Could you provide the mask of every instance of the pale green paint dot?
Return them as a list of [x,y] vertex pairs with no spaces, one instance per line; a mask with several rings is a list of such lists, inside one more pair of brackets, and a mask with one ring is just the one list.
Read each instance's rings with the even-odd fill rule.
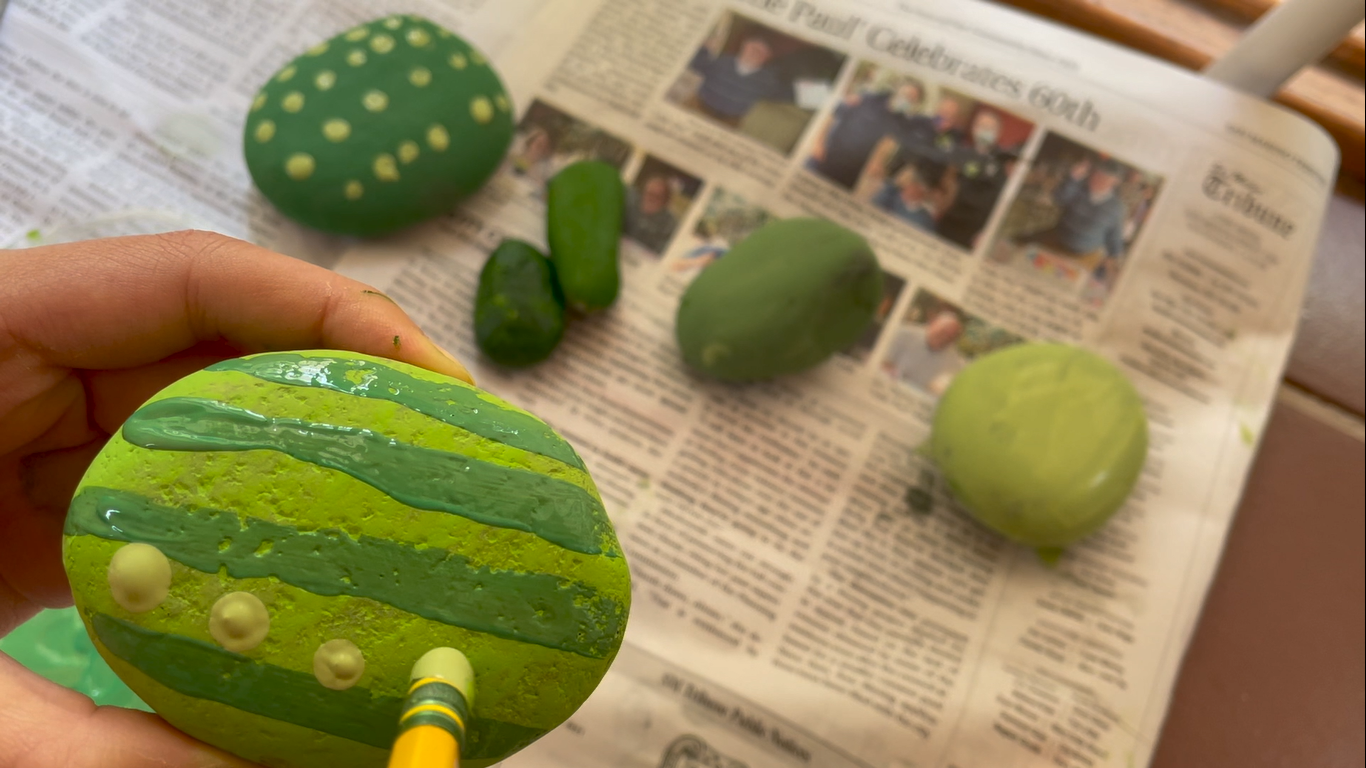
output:
[[424,87],[431,83],[432,77],[431,71],[424,67],[415,67],[409,74],[409,81],[415,86],[420,87]]
[[297,181],[305,180],[311,176],[315,169],[316,165],[314,158],[306,153],[294,153],[286,160],[285,169],[288,176]]
[[336,84],[337,76],[335,72],[331,70],[322,70],[315,75],[314,82],[315,86],[321,91],[325,91],[331,89]]
[[407,164],[415,161],[421,152],[417,143],[412,141],[402,141],[398,147],[398,158],[402,163]]
[[354,49],[346,55],[346,61],[350,66],[357,67],[364,65],[367,60],[367,55],[362,49]]
[[270,618],[266,607],[258,597],[247,592],[228,593],[217,600],[212,608],[209,623],[210,635],[226,650],[240,653],[256,647],[263,641],[269,632]]
[[306,53],[310,56],[318,56],[324,53],[328,50],[329,46],[327,42],[321,42],[307,49]]
[[352,29],[345,34],[344,39],[351,42],[356,42],[362,40],[370,34],[370,30],[364,26],[360,26]]
[[477,123],[485,124],[489,123],[494,117],[494,108],[487,98],[480,96],[472,100],[470,106],[470,113]]
[[381,112],[385,110],[389,104],[389,100],[387,96],[384,92],[377,90],[372,90],[363,95],[362,102],[365,109],[371,112]]
[[322,126],[322,133],[329,140],[333,142],[340,142],[345,140],[351,135],[351,127],[348,121],[340,118],[333,118],[324,122]]
[[1240,422],[1239,426],[1240,436],[1241,439],[1244,444],[1250,447],[1256,444],[1256,432],[1246,424]]
[[445,127],[439,124],[436,124],[429,127],[426,133],[427,144],[435,151],[444,151],[448,148],[450,141],[449,134]]
[[281,106],[286,112],[295,113],[299,112],[304,107],[305,101],[305,97],[301,92],[293,91],[284,96],[281,102]]
[[483,65],[487,64],[487,60],[478,50],[472,50],[470,53],[470,60],[477,65]]
[[172,571],[168,560],[162,552],[153,545],[142,543],[131,543],[120,548],[113,556],[108,567],[107,576],[113,598],[123,608],[134,613],[143,613],[154,609],[164,601],[168,593],[172,579]]
[[385,54],[393,50],[395,46],[395,42],[392,36],[385,34],[379,34],[371,38],[369,44],[371,49],[375,52],[381,54]]
[[453,68],[458,69],[464,69],[467,65],[467,60],[465,56],[459,53],[454,53],[449,57],[448,61]]
[[495,102],[500,111],[507,112],[510,110],[510,102],[506,95],[500,93],[495,98]]
[[405,35],[405,38],[409,44],[414,47],[424,47],[431,43],[431,36],[427,31],[421,28],[416,27],[408,30]]
[[398,181],[400,178],[396,160],[392,154],[384,153],[377,156],[373,162],[372,169],[375,175],[380,181],[391,182]]
[[297,67],[291,65],[280,71],[276,78],[278,82],[286,82],[293,78],[297,73]]
[[268,98],[265,93],[258,93],[254,98],[251,107],[251,111],[256,111],[264,107],[267,102]]
[[442,38],[449,38],[453,36],[451,32],[443,28],[438,30],[438,36]]
[[387,18],[383,21],[383,25],[388,29],[393,30],[397,30],[402,26],[403,22],[402,18],[398,16],[392,16]]
[[264,143],[270,141],[276,133],[276,126],[274,122],[270,120],[263,120],[255,127],[253,135],[257,142]]
[[362,197],[364,190],[362,183],[357,180],[348,180],[344,186],[344,195],[347,200],[357,200]]

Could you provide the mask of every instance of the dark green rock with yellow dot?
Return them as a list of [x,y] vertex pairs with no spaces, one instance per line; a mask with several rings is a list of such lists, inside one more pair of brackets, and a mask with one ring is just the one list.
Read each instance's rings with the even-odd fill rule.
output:
[[466,41],[421,17],[396,14],[353,28],[311,48],[274,74],[253,100],[245,127],[244,143],[247,166],[259,191],[285,214],[302,223],[331,233],[366,236],[385,234],[444,213],[487,181],[503,159],[513,134],[512,104],[500,79],[485,57]]

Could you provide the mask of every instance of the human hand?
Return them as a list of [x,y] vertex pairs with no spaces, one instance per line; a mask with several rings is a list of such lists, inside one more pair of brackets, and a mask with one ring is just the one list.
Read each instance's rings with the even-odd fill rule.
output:
[[[199,231],[164,235],[115,238],[0,253],[0,636],[43,608],[70,605],[71,598],[61,559],[62,528],[74,487],[107,438],[144,401],[172,381],[222,359],[267,350],[337,348],[396,359],[469,381],[466,369],[428,339],[393,301],[364,285],[321,268],[223,236]],[[187,737],[153,714],[96,706],[87,697],[45,681],[0,653],[0,768],[240,768],[249,765]]]

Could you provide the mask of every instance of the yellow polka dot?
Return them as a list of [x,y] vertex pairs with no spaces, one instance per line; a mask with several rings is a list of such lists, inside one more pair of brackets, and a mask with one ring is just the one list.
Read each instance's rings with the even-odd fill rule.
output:
[[319,646],[314,655],[313,668],[315,676],[319,683],[326,688],[339,691],[348,689],[355,685],[363,674],[366,666],[363,654],[355,644],[345,639],[333,639]]
[[372,112],[379,112],[383,111],[387,108],[389,101],[388,97],[384,92],[377,90],[371,90],[364,94],[362,101],[364,108]]
[[506,112],[510,110],[510,103],[506,95],[500,93],[495,98],[495,103],[500,111]]
[[428,45],[431,41],[431,35],[425,30],[419,27],[415,27],[408,30],[405,35],[405,38],[410,45],[414,47],[423,47]]
[[470,104],[470,111],[472,116],[478,123],[485,124],[489,123],[494,117],[494,108],[487,98],[480,96],[472,100]]
[[281,103],[282,108],[286,111],[292,113],[297,113],[303,108],[305,101],[304,95],[296,90],[284,96]]
[[327,42],[321,42],[307,49],[306,53],[310,56],[318,56],[324,53],[328,50],[329,46]]
[[383,20],[383,25],[390,30],[396,30],[401,27],[403,22],[401,17],[397,16],[392,16]]
[[322,126],[322,133],[329,140],[335,142],[340,142],[346,140],[349,136],[351,132],[351,127],[348,121],[340,118],[333,118],[324,122]]
[[356,200],[362,197],[364,190],[362,183],[357,180],[349,180],[344,186],[344,195],[347,200]]
[[248,592],[234,592],[223,596],[216,601],[210,612],[209,630],[212,637],[227,650],[239,653],[257,647],[269,633],[269,613],[261,600]]
[[306,153],[294,153],[287,158],[285,165],[286,174],[292,179],[299,181],[305,180],[311,176],[316,166],[314,158]]
[[297,72],[297,67],[291,65],[281,70],[276,79],[280,82],[285,82],[293,78]]
[[351,66],[356,67],[364,65],[367,60],[367,56],[363,50],[358,49],[354,49],[346,55],[346,62]]
[[394,156],[387,153],[384,153],[377,156],[373,162],[372,168],[375,176],[381,181],[389,182],[398,181],[400,177]]
[[173,575],[169,561],[163,553],[154,546],[143,543],[131,543],[122,546],[113,556],[107,571],[107,578],[113,599],[124,609],[134,613],[143,613],[154,609],[164,601],[168,594]]
[[424,87],[431,83],[432,73],[427,69],[423,67],[415,67],[409,74],[409,81],[415,86],[420,87]]
[[418,144],[412,141],[404,141],[399,144],[398,149],[398,157],[401,162],[405,164],[411,163],[419,156],[420,150]]
[[450,140],[449,134],[445,127],[439,124],[434,124],[428,128],[426,135],[427,143],[433,150],[440,151],[444,151],[448,148]]
[[457,69],[464,69],[467,65],[467,60],[461,53],[452,53],[448,60],[451,66]]
[[344,37],[346,41],[356,42],[362,40],[370,34],[370,30],[364,26],[354,28],[346,33]]
[[481,53],[476,50],[471,50],[470,55],[470,60],[477,65],[482,65],[487,64],[487,60]]
[[385,54],[393,50],[395,43],[394,38],[386,34],[380,34],[371,38],[369,44],[371,49],[376,53]]
[[317,88],[322,91],[328,90],[335,85],[337,78],[336,73],[330,70],[323,70],[318,72],[314,79],[314,83]]
[[270,141],[276,133],[276,126],[274,122],[270,120],[263,120],[254,128],[254,136],[257,141],[263,143]]
[[256,111],[262,108],[267,102],[267,96],[263,93],[258,93],[254,98],[251,107],[251,111]]
[[443,28],[438,28],[438,35],[442,38],[448,38],[452,37],[452,33],[448,30]]

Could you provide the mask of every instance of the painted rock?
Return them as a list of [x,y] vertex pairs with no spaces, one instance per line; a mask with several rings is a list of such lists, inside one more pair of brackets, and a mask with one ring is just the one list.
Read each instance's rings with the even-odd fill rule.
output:
[[521,240],[505,239],[490,255],[481,272],[474,305],[474,326],[476,342],[483,353],[496,363],[510,367],[525,367],[547,359],[562,340],[565,327],[565,303],[551,262],[533,246]]
[[1130,381],[1109,361],[1084,349],[1061,344],[1022,344],[984,355],[959,372],[937,404],[928,453],[941,470],[955,497],[983,524],[1020,543],[1046,549],[1062,548],[1100,529],[1122,505],[1136,483],[1147,457],[1148,429],[1142,401]]
[[547,184],[547,237],[550,253],[565,299],[570,306],[581,311],[602,310],[615,302],[620,289],[619,248],[625,212],[625,194],[619,170],[608,163],[592,160],[575,162],[557,173]]
[[474,666],[476,691],[463,765],[478,768],[501,760],[563,722],[592,693],[619,649],[629,610],[629,572],[594,484],[575,450],[538,418],[460,381],[395,362],[342,352],[266,353],[218,363],[168,386],[133,414],[95,459],[74,495],[65,524],[64,559],[78,609],[100,654],[137,695],[177,728],[245,758],[281,768],[382,768],[395,736],[412,665],[433,647],[456,647]]
[[248,169],[260,192],[287,216],[320,230],[347,235],[381,235],[439,215],[484,184],[497,168],[509,146],[513,131],[512,106],[502,83],[484,56],[464,40],[419,16],[391,16],[351,29],[309,49],[275,73],[255,96],[245,124],[244,149]]
[[815,218],[792,218],[770,222],[740,242],[693,280],[680,302],[676,319],[676,336],[685,361],[695,369],[726,381],[748,381],[795,373],[817,365],[836,352],[854,343],[871,323],[882,294],[882,273],[873,251],[861,236],[832,222]]

